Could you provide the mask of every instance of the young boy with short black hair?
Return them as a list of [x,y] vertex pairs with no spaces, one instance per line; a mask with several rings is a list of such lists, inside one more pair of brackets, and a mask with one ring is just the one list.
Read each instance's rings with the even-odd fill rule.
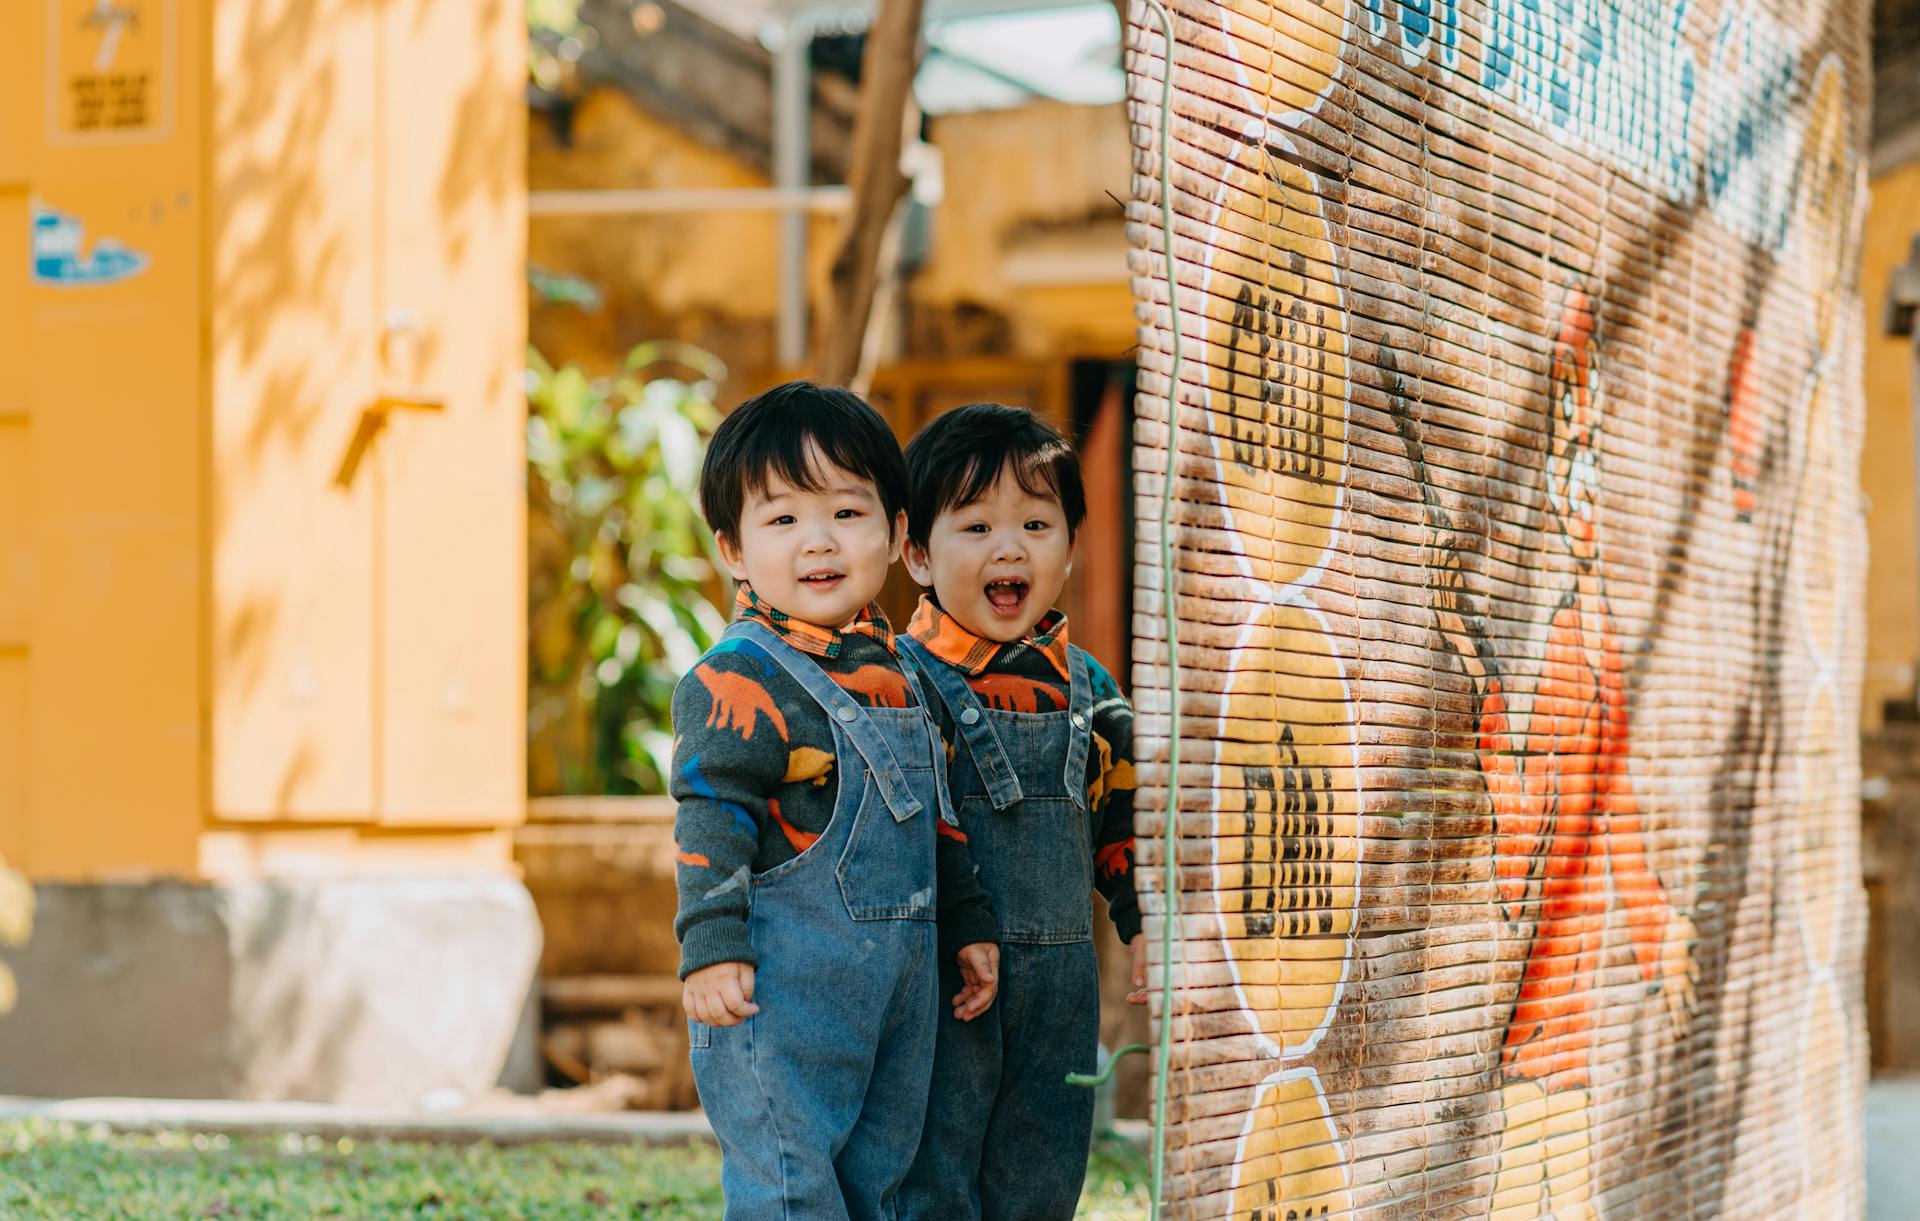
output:
[[794,381],[736,407],[713,436],[702,471],[700,499],[726,569],[740,582],[736,621],[678,685],[673,700],[679,942],[696,1086],[723,1150],[722,1182],[728,1220],[800,1217],[892,1218],[895,1196],[919,1145],[939,1016],[937,960],[952,968],[954,1019],[967,1022],[990,1006],[997,986],[993,920],[944,792],[944,752],[913,674],[901,667],[894,635],[872,599],[879,593],[905,527],[906,477],[899,444],[884,419],[852,392]]
[[[936,418],[906,448],[911,490],[905,556],[912,577],[934,591],[920,602],[904,645],[933,691],[935,717],[953,750],[949,786],[1002,942],[999,1005],[986,1019],[968,1024],[942,1019],[935,1056],[933,1090],[922,1147],[900,1197],[901,1216],[929,1221],[981,1218],[1064,1219],[1074,1216],[1085,1173],[1092,1127],[1093,1091],[1065,1083],[1066,1073],[1094,1071],[1101,997],[1091,926],[1091,891],[1100,889],[1120,937],[1133,948],[1134,1001],[1144,998],[1144,941],[1133,881],[1132,710],[1108,671],[1068,640],[1066,618],[1054,606],[1070,570],[1075,537],[1087,510],[1077,457],[1059,432],[1027,410],[977,403]],[[943,963],[947,987],[959,983]]]

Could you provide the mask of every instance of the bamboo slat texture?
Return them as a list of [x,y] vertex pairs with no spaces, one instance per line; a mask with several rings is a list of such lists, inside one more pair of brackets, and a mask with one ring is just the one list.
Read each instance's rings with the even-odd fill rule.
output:
[[[1860,1105],[1865,1075],[1857,740],[1865,542],[1856,473],[1863,432],[1858,248],[1870,79],[1864,0],[1166,0],[1173,12],[1171,158],[1176,284],[1170,295],[1161,228],[1160,96],[1170,57],[1158,20],[1134,0],[1126,50],[1134,156],[1130,232],[1139,328],[1134,689],[1140,713],[1138,862],[1158,978],[1162,922],[1175,921],[1167,1202],[1170,1217],[1234,1219],[1856,1217],[1862,1213]],[[1169,680],[1158,552],[1170,396],[1180,411],[1172,524],[1182,732],[1179,775],[1168,776]],[[1161,886],[1168,783],[1177,785],[1177,892]],[[1170,394],[1170,298],[1183,320],[1177,392]]]

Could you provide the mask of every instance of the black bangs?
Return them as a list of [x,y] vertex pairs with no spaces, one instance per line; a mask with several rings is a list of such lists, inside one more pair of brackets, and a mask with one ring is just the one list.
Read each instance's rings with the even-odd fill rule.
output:
[[872,483],[889,522],[907,506],[907,482],[904,460],[897,439],[884,418],[868,403],[844,388],[794,381],[775,387],[739,405],[723,420],[709,444],[699,484],[702,511],[712,531],[738,541],[741,515],[747,495],[761,493],[776,479],[810,493],[825,490],[830,473],[816,459]]
[[909,538],[924,547],[934,519],[943,511],[964,507],[986,495],[1004,471],[1009,470],[1026,493],[1060,503],[1071,534],[1077,531],[1085,515],[1085,495],[1077,454],[1059,431],[1029,410],[982,402],[962,407],[937,417],[916,435],[905,451],[911,489],[908,508]]

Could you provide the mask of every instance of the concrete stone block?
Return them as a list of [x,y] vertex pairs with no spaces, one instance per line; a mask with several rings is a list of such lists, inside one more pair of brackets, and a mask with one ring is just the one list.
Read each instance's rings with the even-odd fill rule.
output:
[[173,883],[41,885],[34,936],[24,949],[7,954],[22,984],[20,1007],[0,1022],[0,1093],[46,1096],[100,1095],[321,1101],[373,1106],[410,1106],[427,1096],[477,1095],[510,1077],[527,1086],[526,1017],[541,945],[539,922],[525,888],[514,878],[463,877],[287,880],[216,886]]

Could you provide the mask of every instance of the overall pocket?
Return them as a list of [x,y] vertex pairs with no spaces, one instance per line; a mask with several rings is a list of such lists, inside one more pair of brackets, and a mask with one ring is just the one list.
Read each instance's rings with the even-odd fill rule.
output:
[[985,797],[972,796],[962,799],[960,817],[971,844],[973,858],[992,903],[1002,941],[1062,944],[1090,937],[1092,873],[1088,816],[1071,797],[1030,797],[998,812]]
[[864,780],[864,793],[835,873],[848,914],[856,921],[891,920],[933,920],[936,912],[933,862],[936,812],[930,805],[905,820],[897,820],[869,774]]

